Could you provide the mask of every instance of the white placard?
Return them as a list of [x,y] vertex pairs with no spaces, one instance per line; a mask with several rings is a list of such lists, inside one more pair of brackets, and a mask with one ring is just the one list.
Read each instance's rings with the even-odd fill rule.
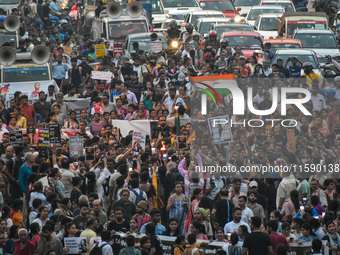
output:
[[97,80],[111,80],[112,78],[112,72],[96,71],[92,71],[91,74],[91,78]]

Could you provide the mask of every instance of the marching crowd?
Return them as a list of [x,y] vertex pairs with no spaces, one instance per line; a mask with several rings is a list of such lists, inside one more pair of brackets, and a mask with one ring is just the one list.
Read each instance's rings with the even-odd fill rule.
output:
[[[36,45],[44,45],[50,48],[53,77],[59,88],[58,94],[52,84],[46,92],[36,87],[38,99],[30,105],[28,96],[18,91],[9,102],[0,101],[0,206],[1,210],[0,231],[0,246],[3,254],[28,254],[51,255],[70,254],[64,240],[68,237],[85,237],[87,241],[83,251],[88,254],[163,254],[163,248],[159,235],[176,237],[171,254],[203,254],[204,243],[214,241],[226,243],[216,254],[288,254],[292,243],[310,244],[314,254],[322,254],[322,240],[326,240],[330,255],[340,254],[340,181],[339,177],[340,149],[340,79],[328,71],[327,80],[314,73],[310,63],[302,63],[292,55],[289,66],[281,60],[270,64],[272,54],[269,43],[263,46],[270,60],[259,59],[254,55],[247,60],[239,46],[231,48],[226,40],[218,41],[213,31],[205,42],[188,27],[182,35],[175,25],[166,32],[169,40],[181,37],[184,41],[181,48],[165,51],[169,55],[142,51],[135,45],[135,52],[130,54],[125,49],[119,61],[113,57],[109,42],[95,42],[90,39],[80,37],[64,22],[59,28],[50,22],[49,14],[59,15],[58,1],[24,0],[20,11],[22,20],[36,20],[22,23],[20,29],[22,36],[28,33],[28,37],[19,43],[20,52],[32,51]],[[237,125],[230,128],[232,140],[228,143],[215,143],[206,119],[221,116],[237,121],[263,118],[250,113],[240,116],[233,116],[233,94],[220,95],[222,104],[216,105],[212,100],[208,102],[206,117],[201,112],[201,93],[189,78],[197,76],[216,76],[231,73],[244,93],[248,87],[253,87],[253,107],[262,110],[271,108],[272,88],[301,87],[311,90],[311,100],[304,105],[313,115],[306,116],[296,107],[288,108],[286,117],[296,121],[296,128],[288,128],[276,123],[272,126],[253,127]],[[60,144],[50,145],[48,157],[42,157],[32,136],[24,133],[22,146],[12,146],[9,132],[26,129],[32,123],[38,128],[55,124],[83,138],[84,148],[93,147],[94,161],[70,156],[69,136],[63,132]],[[133,129],[124,137],[119,127],[111,124],[118,120],[148,120],[157,122],[143,146],[138,142],[133,142]],[[242,175],[241,170],[246,166],[261,165],[294,165],[311,172],[307,174],[285,172]],[[217,163],[222,166],[233,165],[239,172],[232,175],[195,171],[194,165],[209,166]],[[70,108],[66,100],[75,100],[88,97],[90,104],[78,113]],[[91,77],[92,70],[112,72],[112,80],[96,80]],[[94,45],[102,43],[107,46],[107,56],[97,60]],[[114,235],[127,232],[126,247],[115,245]],[[282,117],[278,109],[270,117],[279,121]],[[145,234],[136,246],[135,233]],[[6,42],[3,46],[16,47]],[[293,130],[292,137],[287,130]]]

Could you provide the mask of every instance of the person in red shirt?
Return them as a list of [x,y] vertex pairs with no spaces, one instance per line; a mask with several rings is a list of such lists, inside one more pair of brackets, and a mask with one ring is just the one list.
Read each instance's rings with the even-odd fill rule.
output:
[[273,254],[276,255],[276,250],[279,244],[281,243],[287,246],[288,251],[290,251],[290,246],[288,242],[285,237],[277,233],[278,225],[277,221],[271,220],[265,225],[267,225],[266,228],[272,243],[273,250]]
[[28,233],[26,229],[22,228],[18,231],[19,240],[16,240],[14,245],[15,251],[14,250],[14,255],[33,255],[35,250],[35,248],[32,242],[28,240]]
[[33,122],[37,123],[36,116],[36,112],[33,105],[29,104],[28,103],[28,97],[27,95],[23,95],[22,97],[21,95],[21,103],[19,107],[21,108],[21,111],[24,116],[27,120],[27,122]]

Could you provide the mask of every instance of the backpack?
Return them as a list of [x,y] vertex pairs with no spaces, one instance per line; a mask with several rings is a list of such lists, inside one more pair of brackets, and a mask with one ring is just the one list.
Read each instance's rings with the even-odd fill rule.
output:
[[106,244],[99,246],[99,243],[95,244],[95,245],[90,252],[90,254],[88,255],[100,255],[102,254],[102,250],[104,246],[109,245],[110,244]]
[[136,190],[132,190],[132,191],[135,195],[136,196],[135,205],[139,205],[137,204],[141,201],[145,201],[147,202],[143,195],[143,191],[140,190],[140,191],[139,195]]

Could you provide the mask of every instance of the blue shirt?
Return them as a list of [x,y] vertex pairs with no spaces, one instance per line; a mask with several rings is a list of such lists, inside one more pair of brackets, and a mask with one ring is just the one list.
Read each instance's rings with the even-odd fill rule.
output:
[[289,66],[289,71],[291,76],[295,78],[299,78],[301,75],[301,69],[300,65],[296,65],[298,66],[293,67],[295,66]]
[[65,79],[67,73],[69,69],[69,66],[65,63],[61,63],[60,66],[57,62],[52,64],[52,74],[54,79],[60,79],[58,80]]
[[306,236],[302,236],[298,238],[297,241],[297,242],[302,241],[302,243],[312,242],[313,240],[317,238],[317,236],[311,236],[308,238],[304,237]]
[[[158,223],[155,228],[155,234],[157,235],[161,235],[165,232],[166,228],[162,225]],[[141,227],[140,232],[143,234],[145,234],[145,228],[147,224],[148,224],[150,223],[146,223]]]
[[27,179],[30,174],[31,174],[32,170],[32,169],[25,164],[24,164],[20,167],[19,174],[19,185],[20,189],[24,192],[27,192],[28,188],[28,184]]
[[125,93],[123,92],[122,90],[119,94],[117,90],[115,90],[111,93],[110,98],[110,102],[113,102],[114,96],[119,96]]
[[96,56],[95,51],[92,51],[86,50],[84,51],[83,51],[82,55],[88,56],[88,58],[90,63],[94,63],[96,59]]
[[57,12],[61,12],[61,7],[58,1],[58,0],[55,2],[52,0],[49,7],[52,11]]

